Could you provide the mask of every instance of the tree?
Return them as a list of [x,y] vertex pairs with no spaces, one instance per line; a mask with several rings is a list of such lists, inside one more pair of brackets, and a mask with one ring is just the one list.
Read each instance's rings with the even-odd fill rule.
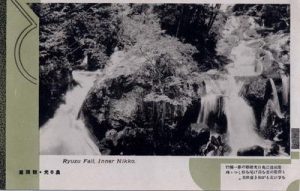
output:
[[226,19],[226,15],[220,10],[221,5],[219,4],[213,5],[215,4],[163,4],[161,5],[156,5],[154,8],[154,12],[157,13],[163,30],[166,30],[166,33],[172,36],[179,38],[180,41],[189,43],[193,45],[198,49],[199,53],[194,55],[194,57],[198,62],[199,68],[206,70],[214,68],[218,68],[222,61],[220,57],[216,57],[216,44],[218,40],[220,29],[224,24],[224,20]]

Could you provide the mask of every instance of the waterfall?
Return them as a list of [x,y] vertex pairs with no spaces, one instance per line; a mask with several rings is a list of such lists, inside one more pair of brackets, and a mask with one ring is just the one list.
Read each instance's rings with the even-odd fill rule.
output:
[[203,123],[207,124],[209,115],[212,113],[216,114],[216,113],[220,112],[220,105],[219,100],[221,94],[221,90],[220,85],[219,85],[217,80],[214,80],[208,76],[206,80],[204,82],[205,95],[202,97],[201,98],[201,105],[200,110],[198,116],[197,123]]
[[272,118],[272,114],[276,114],[278,118],[283,118],[284,116],[281,111],[280,106],[279,99],[278,101],[278,96],[275,84],[273,80],[274,79],[269,79],[269,85],[271,92],[268,98],[267,102],[264,107],[264,111],[263,109],[260,125],[260,129],[264,131],[270,126],[268,125],[273,125],[274,121]]
[[47,123],[41,127],[40,132],[40,153],[48,155],[100,155],[95,139],[89,130],[84,124],[81,118],[78,118],[78,114],[81,106],[88,92],[93,85],[93,83],[97,76],[99,72],[73,71],[72,74],[75,81],[77,81],[79,85],[68,91],[65,96],[65,103],[61,104],[54,114],[53,118],[49,119]]
[[228,91],[225,101],[224,111],[227,118],[227,122],[228,132],[227,131],[228,139],[228,144],[231,148],[231,151],[230,155],[236,155],[238,150],[256,145],[260,145],[262,146],[265,144],[263,138],[260,137],[255,130],[256,128],[256,123],[253,110],[247,103],[239,94],[241,84],[236,81],[232,76],[229,76],[227,81],[228,83],[227,87]]
[[263,64],[259,61],[257,61],[255,65],[255,73],[258,74],[262,74],[263,70]]
[[197,121],[197,123],[205,123],[207,124],[210,113],[216,113],[218,108],[218,96],[213,94],[208,94],[203,97],[202,96],[201,102],[201,106],[199,114]]
[[271,95],[270,100],[271,98],[273,108],[272,108],[273,110],[279,118],[283,118],[284,117],[282,113],[281,114],[280,104],[279,102],[277,90],[274,82],[273,79],[270,78],[269,80],[271,87]]
[[[201,98],[201,106],[197,122],[200,123],[210,123],[208,117],[211,113],[224,112],[227,119],[227,127],[226,140],[225,140],[231,149],[230,155],[237,155],[238,150],[248,148],[257,145],[264,147],[268,147],[268,143],[257,133],[256,121],[253,109],[240,95],[240,92],[243,86],[242,81],[238,81],[235,77],[254,77],[260,75],[264,69],[261,62],[263,61],[257,59],[258,51],[262,45],[260,39],[251,37],[254,35],[260,36],[254,32],[257,26],[253,20],[246,20],[242,17],[233,16],[227,20],[222,34],[224,38],[219,41],[217,50],[220,55],[226,55],[233,61],[226,66],[227,74],[221,74],[218,79],[212,79],[209,81],[205,81],[206,95]],[[220,97],[224,100],[224,104],[219,104]],[[276,97],[273,95],[274,102],[276,102]],[[238,27],[242,27],[244,31],[241,31]],[[240,34],[235,32],[240,30]],[[253,35],[250,34],[252,29]],[[221,105],[224,108],[220,108]]]
[[[251,147],[256,145],[265,146],[267,144],[263,138],[259,136],[256,130],[256,121],[253,110],[239,93],[243,85],[242,81],[238,81],[230,74],[228,74],[224,77],[209,83],[206,81],[205,85],[208,93],[201,98],[201,106],[198,117],[197,123],[202,123],[209,124],[209,114],[216,114],[223,111],[227,119],[227,142],[231,149],[230,155],[237,155],[237,150]],[[220,97],[223,97],[224,104],[220,104]],[[216,90],[212,91],[211,86],[212,84],[214,88],[219,88]]]
[[282,88],[282,97],[283,105],[287,105],[286,106],[288,105],[289,97],[289,76],[288,76],[285,74],[281,74]]
[[221,92],[220,93],[220,88],[218,84],[217,85],[216,80],[211,79],[213,78],[207,77],[209,78],[204,81],[205,87],[205,92],[207,95],[212,94],[220,94]]
[[228,70],[230,74],[237,76],[255,76],[260,75],[263,71],[263,66],[260,60],[256,58],[257,50],[259,45],[259,41],[255,39],[256,40],[241,40],[237,46],[233,48],[230,54],[230,58],[234,61],[231,63],[230,67],[227,67]]

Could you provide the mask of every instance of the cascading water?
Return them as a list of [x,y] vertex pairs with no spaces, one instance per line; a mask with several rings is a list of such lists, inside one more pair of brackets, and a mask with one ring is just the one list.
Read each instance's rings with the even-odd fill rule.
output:
[[279,118],[283,118],[283,115],[280,108],[280,104],[279,102],[277,90],[274,82],[273,79],[269,79],[272,91],[271,94],[271,98],[270,98],[273,104],[273,110],[277,115]]
[[197,122],[198,123],[203,123],[207,124],[208,120],[210,114],[213,113],[215,114],[219,112],[220,107],[219,102],[221,94],[219,84],[216,83],[216,81],[209,77],[206,79],[204,83],[205,87],[205,94],[201,99],[201,106],[198,117]]
[[265,129],[267,127],[269,120],[270,114],[272,113],[276,114],[278,118],[283,118],[284,116],[281,111],[280,104],[279,102],[277,90],[274,82],[273,79],[269,79],[269,83],[271,90],[269,97],[262,113],[262,117],[261,121],[260,126],[261,129]]
[[100,155],[100,153],[95,140],[91,133],[83,123],[82,119],[78,118],[78,113],[83,102],[86,96],[98,74],[98,72],[77,71],[73,71],[73,76],[74,80],[78,82],[79,85],[68,91],[65,96],[65,103],[60,105],[55,113],[53,118],[49,120],[46,124],[41,127],[40,132],[40,153],[48,155]]
[[[236,155],[239,149],[243,149],[257,145],[265,147],[266,143],[264,139],[257,134],[256,129],[256,121],[253,110],[243,98],[239,94],[240,91],[243,84],[238,82],[235,78],[235,76],[255,76],[260,75],[263,71],[262,63],[256,59],[257,51],[259,48],[260,44],[258,39],[253,39],[245,33],[242,35],[240,35],[238,45],[234,47],[231,51],[230,56],[232,60],[232,65],[228,67],[227,85],[225,85],[225,104],[224,108],[225,114],[227,118],[227,124],[228,144],[231,149],[230,155]],[[255,22],[250,20],[249,23],[248,29],[255,29]],[[239,19],[237,18],[233,16],[233,19]]]
[[289,92],[289,76],[285,75],[286,74],[281,74],[282,86],[282,97],[283,105],[287,106],[288,105],[289,95],[288,96]]
[[[227,143],[230,147],[231,151],[228,155],[236,155],[238,150],[246,148],[257,145],[264,146],[267,144],[264,139],[260,137],[256,131],[256,122],[253,110],[243,98],[239,94],[240,91],[243,85],[241,82],[236,80],[233,75],[228,74],[224,78],[216,80],[215,79],[216,83],[205,83],[207,89],[211,89],[210,85],[214,84],[214,88],[218,87],[218,91],[209,91],[206,95],[202,97],[201,102],[201,106],[198,118],[197,123],[203,123],[208,124],[209,116],[212,113],[216,114],[216,113],[221,111],[225,113],[227,120]],[[223,108],[220,108],[219,99],[221,95],[224,99],[224,104]],[[221,91],[224,94],[220,94]],[[219,86],[215,84],[219,84]]]
[[228,85],[228,90],[227,95],[225,99],[225,104],[224,108],[225,114],[227,118],[228,136],[228,144],[231,148],[231,152],[230,155],[236,155],[238,150],[242,149],[256,145],[265,146],[265,141],[259,136],[255,130],[256,128],[256,123],[253,110],[247,103],[239,94],[241,84],[237,83],[233,76],[227,76],[229,77],[227,81]]
[[[259,40],[252,38],[246,34],[233,32],[240,26],[237,23],[243,24],[243,21],[239,21],[239,17],[233,16],[227,21],[224,32],[224,35],[228,35],[235,34],[235,36],[231,36],[230,39],[235,39],[234,47],[232,47],[228,55],[232,62],[226,66],[227,74],[221,74],[222,77],[217,79],[213,82],[207,83],[205,80],[206,95],[201,98],[201,105],[197,123],[208,123],[208,115],[213,112],[216,113],[216,110],[221,110],[225,113],[227,120],[227,143],[231,149],[229,155],[237,155],[238,150],[248,148],[257,145],[264,147],[269,145],[256,131],[256,121],[253,110],[239,93],[243,85],[241,82],[236,80],[236,77],[251,77],[260,75],[263,71],[263,67],[261,61],[256,58],[258,49],[261,46]],[[221,40],[218,44],[218,49],[221,54],[227,54],[228,50],[228,46],[227,41]],[[218,99],[222,95],[224,102],[223,108],[218,108]],[[255,22],[250,20],[248,29],[252,29],[255,28]],[[211,90],[217,88],[219,89],[214,91]]]
[[216,113],[218,108],[218,96],[213,94],[208,94],[203,97],[202,96],[201,102],[201,106],[199,114],[197,121],[197,123],[207,123],[208,118],[210,113]]

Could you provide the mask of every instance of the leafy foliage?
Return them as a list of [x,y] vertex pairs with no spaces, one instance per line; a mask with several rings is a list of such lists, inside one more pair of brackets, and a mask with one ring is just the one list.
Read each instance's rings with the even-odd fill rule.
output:
[[137,14],[136,11],[145,7],[135,6],[126,7],[127,11],[122,16],[120,27],[120,43],[123,46],[127,56],[133,55],[140,57],[145,58],[146,62],[145,68],[146,72],[144,77],[148,78],[159,92],[157,93],[163,93],[164,86],[168,85],[163,83],[170,77],[177,77],[181,79],[187,79],[189,74],[193,71],[197,70],[196,63],[193,58],[193,55],[198,52],[195,47],[187,43],[183,43],[176,38],[168,35],[161,28],[158,16],[154,14],[151,6],[147,6],[145,11],[141,14]]
[[219,68],[221,65],[225,64],[223,58],[216,55],[215,48],[216,50],[216,44],[219,38],[220,33],[226,19],[226,14],[220,10],[221,5],[217,4],[216,5],[210,4],[164,4],[155,6],[154,10],[159,16],[162,27],[167,33],[180,39],[180,41],[192,44],[199,50],[198,54],[193,55],[198,64],[199,68],[203,71],[208,70],[214,68]]
[[31,4],[33,11],[39,15],[40,21],[40,110],[40,124],[43,124],[48,118],[52,116],[59,103],[63,101],[63,96],[67,89],[71,87],[73,83],[71,71],[77,67],[81,63],[85,53],[89,55],[88,70],[95,70],[104,67],[117,42],[116,35],[118,29],[117,24],[118,21],[115,12],[115,7],[108,4],[66,4],[52,3],[50,4]]

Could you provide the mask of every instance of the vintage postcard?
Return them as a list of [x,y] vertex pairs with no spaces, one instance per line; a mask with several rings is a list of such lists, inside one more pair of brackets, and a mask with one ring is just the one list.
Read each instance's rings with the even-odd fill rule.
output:
[[0,47],[0,189],[80,190],[181,190],[300,191],[300,151],[299,147],[300,103],[300,64],[300,0],[288,0],[244,1],[172,0],[9,0],[1,2]]

